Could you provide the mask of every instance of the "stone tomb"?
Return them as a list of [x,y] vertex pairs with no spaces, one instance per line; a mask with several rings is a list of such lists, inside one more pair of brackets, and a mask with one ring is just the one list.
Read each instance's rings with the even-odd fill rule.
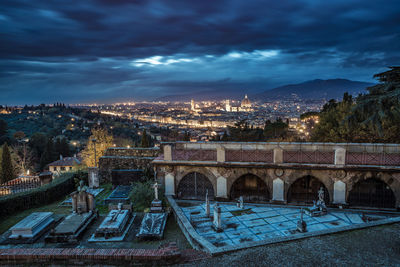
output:
[[136,214],[132,215],[131,211],[126,209],[122,209],[122,205],[119,205],[118,209],[111,210],[96,231],[88,241],[91,242],[108,242],[123,241],[131,226],[135,218]]
[[141,223],[140,229],[138,234],[137,235],[138,238],[143,239],[161,239],[163,236],[164,231],[168,214],[166,213],[146,213]]
[[53,212],[34,212],[29,215],[12,227],[10,229],[12,234],[8,237],[12,240],[16,240],[17,239],[21,241],[30,241],[34,242],[36,240],[45,232],[46,232],[55,221],[53,217]]
[[105,204],[116,204],[120,203],[129,204],[130,202],[129,195],[131,190],[131,186],[128,186],[121,185],[117,186],[107,198],[106,200],[105,198]]
[[78,242],[78,240],[89,225],[92,221],[96,219],[98,215],[95,206],[95,201],[94,196],[86,191],[87,187],[83,185],[82,180],[77,190],[71,194],[72,202],[72,214],[68,215],[55,229],[52,229],[50,233],[45,239],[46,242],[51,242],[64,243],[69,242],[73,243]]

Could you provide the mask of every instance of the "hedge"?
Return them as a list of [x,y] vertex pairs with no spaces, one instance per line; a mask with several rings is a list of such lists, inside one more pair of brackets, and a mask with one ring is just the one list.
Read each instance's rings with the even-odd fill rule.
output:
[[74,173],[65,173],[48,184],[32,190],[10,195],[0,198],[0,217],[1,217],[13,214],[16,212],[48,204],[65,197],[65,196],[73,191],[75,187],[74,178],[75,177]]

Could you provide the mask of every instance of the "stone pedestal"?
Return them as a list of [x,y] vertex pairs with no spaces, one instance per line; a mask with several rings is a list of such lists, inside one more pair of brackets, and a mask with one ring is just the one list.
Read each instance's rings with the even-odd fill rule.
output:
[[85,191],[81,191],[81,192],[76,191],[71,194],[72,202],[72,212],[74,213],[83,214],[81,213],[86,213],[95,209],[95,200],[93,195]]
[[99,180],[99,169],[96,167],[92,167],[94,168],[88,168],[88,178],[89,188],[98,188],[99,186],[100,181]]
[[157,199],[154,199],[151,204],[150,212],[153,213],[159,213],[163,212],[162,203],[162,201]]
[[217,203],[214,207],[214,211],[213,226],[212,224],[213,229],[217,232],[222,232],[223,230],[221,222],[221,208]]

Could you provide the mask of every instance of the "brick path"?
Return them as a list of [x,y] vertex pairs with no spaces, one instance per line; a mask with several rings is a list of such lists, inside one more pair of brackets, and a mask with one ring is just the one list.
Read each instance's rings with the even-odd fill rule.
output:
[[176,262],[181,261],[181,251],[174,244],[158,249],[100,249],[78,248],[44,248],[0,249],[0,262],[30,262],[53,261],[57,260],[62,261],[75,261],[73,260],[86,261],[153,261]]

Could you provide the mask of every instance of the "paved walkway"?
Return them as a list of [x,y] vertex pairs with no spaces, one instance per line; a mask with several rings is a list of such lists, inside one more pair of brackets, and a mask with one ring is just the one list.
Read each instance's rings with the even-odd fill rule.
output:
[[[224,231],[220,233],[216,233],[211,227],[212,223],[211,219],[205,217],[205,204],[198,204],[200,205],[188,207],[181,207],[182,211],[192,224],[197,233],[217,247],[222,247],[230,245],[237,245],[253,241],[267,240],[271,238],[294,235],[300,233],[295,229],[300,216],[300,208],[277,207],[254,205],[245,205],[243,210],[232,204],[220,204],[222,212],[221,216]],[[340,212],[335,211],[320,217],[314,217],[304,214],[303,219],[307,224],[307,232],[314,232],[352,225],[365,223],[362,218],[362,213]],[[378,216],[374,215],[375,219],[384,219],[388,216]],[[213,215],[213,204],[211,204],[211,215]]]

